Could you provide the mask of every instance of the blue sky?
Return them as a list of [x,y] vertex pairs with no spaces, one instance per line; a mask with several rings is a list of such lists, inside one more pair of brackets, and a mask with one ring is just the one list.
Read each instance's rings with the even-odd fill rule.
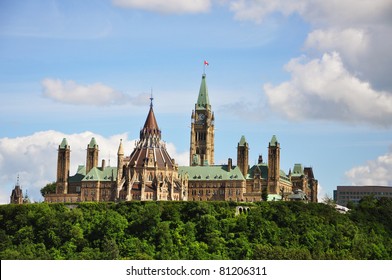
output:
[[287,172],[297,163],[312,167],[321,187],[320,198],[327,194],[331,196],[337,185],[392,185],[392,82],[390,75],[392,68],[392,37],[385,34],[392,34],[392,2],[388,0],[339,1],[303,0],[205,0],[191,1],[171,0],[43,1],[0,1],[0,173],[0,203],[9,203],[9,196],[19,174],[22,187],[34,201],[41,201],[39,189],[55,179],[57,148],[63,137],[67,137],[71,150],[71,173],[85,161],[85,149],[92,136],[96,137],[100,148],[100,156],[115,165],[117,148],[121,138],[125,141],[127,154],[131,152],[147,115],[150,92],[154,94],[154,110],[170,153],[180,165],[188,165],[190,116],[196,102],[205,60],[209,62],[206,72],[210,99],[216,120],[215,157],[217,164],[227,162],[228,157],[236,158],[236,146],[243,134],[250,145],[250,164],[254,164],[261,153],[266,161],[268,142],[275,133],[281,144],[281,168]]

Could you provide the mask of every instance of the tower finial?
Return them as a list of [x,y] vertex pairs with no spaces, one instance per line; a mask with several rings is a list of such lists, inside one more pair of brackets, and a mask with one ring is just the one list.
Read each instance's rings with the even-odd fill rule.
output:
[[20,186],[20,183],[19,172],[17,176],[17,181],[16,185],[19,186]]
[[150,107],[153,107],[153,98],[154,100],[153,95],[153,90],[151,87],[150,101]]

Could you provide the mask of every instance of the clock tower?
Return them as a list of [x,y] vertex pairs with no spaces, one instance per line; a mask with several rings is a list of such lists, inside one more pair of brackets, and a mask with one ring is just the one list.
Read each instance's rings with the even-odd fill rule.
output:
[[211,106],[209,100],[208,91],[206,83],[206,75],[203,73],[198,97],[197,102],[195,105],[195,109],[192,111],[191,122],[190,156],[190,166],[205,165],[214,165],[214,114],[211,110]]

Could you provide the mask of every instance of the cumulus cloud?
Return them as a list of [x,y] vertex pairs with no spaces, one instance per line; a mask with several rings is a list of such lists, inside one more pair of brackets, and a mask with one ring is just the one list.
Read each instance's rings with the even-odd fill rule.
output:
[[[30,197],[35,201],[43,201],[39,190],[48,183],[56,180],[57,156],[57,149],[63,138],[67,138],[68,143],[71,148],[71,160],[70,173],[75,174],[78,165],[85,165],[86,155],[86,149],[92,137],[94,136],[99,146],[99,166],[101,162],[104,158],[107,166],[116,166],[117,162],[117,152],[120,139],[123,139],[124,151],[130,154],[135,146],[135,140],[130,140],[126,133],[105,137],[89,131],[75,134],[65,134],[61,132],[51,130],[38,132],[28,136],[12,138],[0,138],[0,204],[9,203],[11,191],[16,183],[17,176],[20,175],[20,183],[24,192],[27,190]],[[181,165],[187,164],[188,158],[188,152],[181,153],[176,151],[175,145],[171,143],[167,143],[167,149],[171,157],[175,158],[176,162]]]
[[354,185],[369,185],[392,186],[392,176],[391,178],[392,170],[392,151],[390,151],[384,155],[377,157],[376,159],[367,161],[364,165],[354,167],[345,173],[346,178]]
[[136,105],[146,104],[148,101],[148,93],[142,93],[136,96],[131,96],[115,90],[108,86],[101,83],[96,83],[89,85],[81,85],[71,80],[64,82],[58,79],[51,79],[47,78],[42,81],[43,95],[44,96],[57,102],[68,104],[90,106],[88,105],[99,106],[108,106],[128,103],[132,103]]
[[268,99],[268,103],[273,110],[290,119],[298,120],[303,119],[316,119],[337,120],[350,123],[366,123],[388,127],[391,126],[392,112],[392,94],[388,92],[378,91],[374,90],[369,83],[363,82],[348,72],[345,68],[338,53],[333,53],[329,54],[324,54],[321,59],[314,59],[306,62],[304,58],[299,58],[291,60],[285,67],[287,71],[291,74],[291,80],[276,86],[269,84],[264,85],[264,90]]
[[308,34],[307,38],[305,42],[305,48],[310,49],[314,49],[322,53],[328,52],[331,50],[335,51],[347,58],[352,64],[358,63],[361,58],[365,53],[368,49],[369,45],[369,35],[365,30],[356,28],[336,29],[331,28],[326,30],[320,29],[315,30]]
[[234,12],[235,18],[239,20],[250,20],[260,23],[268,16],[275,13],[280,13],[286,16],[294,14],[298,14],[307,21],[314,25],[326,25],[345,26],[355,24],[360,24],[367,25],[387,21],[391,21],[392,7],[390,0],[366,0],[362,1],[352,0],[331,0],[327,1],[323,0],[278,0],[274,1],[266,0],[234,0],[229,2],[230,10]]
[[332,0],[328,1],[322,0],[279,0],[275,1],[263,0],[234,0],[228,2],[235,18],[239,20],[245,20],[262,23],[265,18],[278,14],[286,16],[297,15],[310,25],[311,30],[304,44],[305,50],[308,54],[319,57],[328,52],[338,52],[347,70],[356,75],[362,80],[371,83],[376,89],[392,91],[392,81],[389,74],[392,70],[392,57],[390,53],[392,46],[392,38],[384,35],[392,33],[392,2],[388,0],[365,0],[361,1],[353,0]]
[[120,7],[129,8],[140,9],[154,12],[175,14],[192,13],[198,13],[207,12],[210,8],[211,4],[211,0],[195,0],[191,1],[175,0],[113,0],[113,4]]

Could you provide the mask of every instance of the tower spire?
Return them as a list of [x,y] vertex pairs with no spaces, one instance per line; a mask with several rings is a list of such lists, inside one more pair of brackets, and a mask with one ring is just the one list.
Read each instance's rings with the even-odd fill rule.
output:
[[198,98],[196,106],[196,110],[199,109],[210,109],[211,105],[210,104],[209,98],[207,85],[206,82],[206,74],[203,74],[202,77],[201,85],[200,86]]
[[151,92],[150,96],[149,100],[150,98],[150,106],[152,109],[153,105],[153,98],[154,100],[153,95],[153,90],[151,87]]

